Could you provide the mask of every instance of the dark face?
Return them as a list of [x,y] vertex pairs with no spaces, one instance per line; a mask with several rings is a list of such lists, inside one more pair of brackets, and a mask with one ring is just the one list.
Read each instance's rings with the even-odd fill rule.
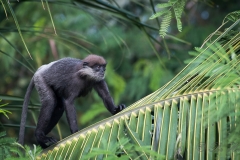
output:
[[98,76],[102,78],[104,78],[105,74],[105,69],[106,71],[105,67],[106,69],[106,64],[102,65],[97,64],[91,67],[93,70],[96,76]]
[[87,76],[88,78],[89,79],[97,81],[103,80],[105,76],[105,71],[106,65],[105,63],[103,64],[96,63],[92,65],[86,62],[83,63],[83,68],[81,70],[81,72],[80,70],[82,76]]

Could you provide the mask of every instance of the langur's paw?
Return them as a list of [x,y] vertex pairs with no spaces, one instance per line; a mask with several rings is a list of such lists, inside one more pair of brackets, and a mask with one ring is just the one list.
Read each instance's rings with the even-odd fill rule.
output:
[[126,108],[127,107],[123,104],[119,104],[121,105],[118,105],[116,109],[114,114],[116,114]]
[[119,111],[121,111],[126,108],[125,104],[120,104],[119,106],[118,104]]
[[46,139],[44,141],[46,147],[43,148],[45,148],[50,146],[56,143],[57,143],[58,140],[52,137],[46,137]]

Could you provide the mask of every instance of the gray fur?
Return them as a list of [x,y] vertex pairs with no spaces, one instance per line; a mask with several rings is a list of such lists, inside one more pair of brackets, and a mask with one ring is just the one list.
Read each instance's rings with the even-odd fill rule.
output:
[[32,79],[29,85],[26,93],[22,112],[22,116],[19,135],[19,143],[23,144],[24,137],[24,133],[27,113],[27,108],[29,101],[31,92],[35,84],[36,89],[38,92],[42,106],[40,112],[37,125],[35,132],[35,135],[38,142],[43,148],[45,148],[52,144],[57,142],[57,140],[51,137],[46,136],[52,129],[56,125],[58,121],[61,117],[64,111],[66,111],[66,115],[70,128],[71,133],[74,133],[78,131],[76,112],[74,105],[75,98],[86,95],[94,88],[102,99],[105,106],[113,115],[125,108],[124,105],[115,106],[111,96],[110,95],[106,82],[104,80],[104,73],[106,64],[104,59],[102,57],[94,55],[90,55],[83,60],[72,58],[64,58],[50,63],[42,66],[37,70]]

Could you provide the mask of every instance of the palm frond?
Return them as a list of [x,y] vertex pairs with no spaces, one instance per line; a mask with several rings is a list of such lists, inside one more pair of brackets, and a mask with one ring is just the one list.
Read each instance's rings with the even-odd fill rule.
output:
[[27,52],[31,59],[32,59],[31,55],[26,44],[21,31],[18,21],[14,12],[10,4],[11,3],[6,2],[8,5],[8,7],[12,15],[17,28],[20,36],[24,45]]
[[240,17],[240,10],[236,11],[235,11],[228,14],[224,19],[224,21],[227,20],[233,21],[233,22],[237,21]]
[[3,7],[6,17],[8,18],[7,12],[4,4],[2,0],[1,1],[1,3]]
[[47,9],[49,13],[49,14],[52,24],[55,34],[57,35],[56,29],[54,23],[51,12],[49,5],[47,0],[45,0],[46,2]]

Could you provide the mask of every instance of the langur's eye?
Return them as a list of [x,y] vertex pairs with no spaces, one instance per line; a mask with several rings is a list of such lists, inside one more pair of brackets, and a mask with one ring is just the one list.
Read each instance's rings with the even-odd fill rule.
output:
[[100,70],[101,66],[99,65],[97,65],[94,67],[96,70]]
[[100,69],[100,65],[97,65],[96,68],[98,71]]

